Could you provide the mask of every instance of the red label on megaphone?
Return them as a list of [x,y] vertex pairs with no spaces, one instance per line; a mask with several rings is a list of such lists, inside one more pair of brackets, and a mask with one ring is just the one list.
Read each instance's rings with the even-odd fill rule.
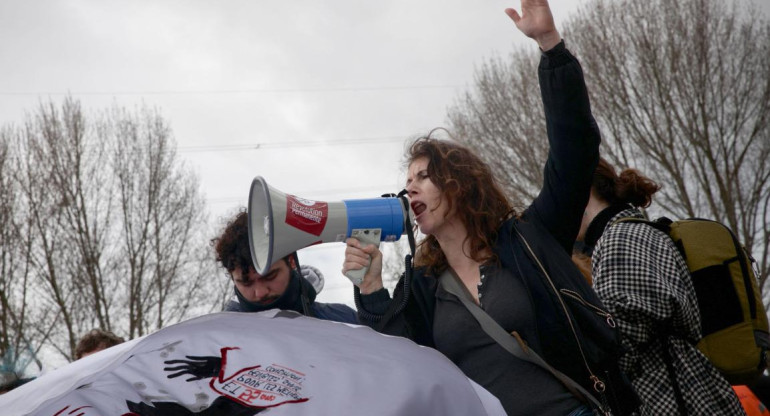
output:
[[286,217],[285,222],[289,225],[313,235],[320,236],[324,229],[328,218],[328,203],[324,202],[318,202],[301,198],[296,196],[286,194]]

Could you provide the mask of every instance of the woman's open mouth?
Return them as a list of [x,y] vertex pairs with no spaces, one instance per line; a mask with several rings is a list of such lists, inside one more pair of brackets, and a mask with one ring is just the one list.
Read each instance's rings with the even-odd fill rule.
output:
[[420,202],[416,201],[411,204],[412,210],[413,211],[415,215],[415,219],[423,212],[426,210],[427,206]]

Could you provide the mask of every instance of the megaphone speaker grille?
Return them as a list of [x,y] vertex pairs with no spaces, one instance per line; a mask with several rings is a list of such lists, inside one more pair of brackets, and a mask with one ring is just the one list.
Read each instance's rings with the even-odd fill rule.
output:
[[262,177],[259,176],[254,179],[250,190],[248,211],[249,241],[251,254],[255,269],[260,275],[266,274],[273,262],[272,256],[272,252],[274,233],[273,211],[271,201],[271,195],[269,187]]

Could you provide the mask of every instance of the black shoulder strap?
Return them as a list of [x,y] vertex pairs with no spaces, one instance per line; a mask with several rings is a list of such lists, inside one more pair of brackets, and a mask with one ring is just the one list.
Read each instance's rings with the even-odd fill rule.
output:
[[546,370],[559,380],[579,400],[604,413],[605,411],[601,403],[584,389],[581,385],[551,366],[530,348],[526,346],[516,332],[509,334],[480,307],[471,300],[466,288],[462,284],[453,269],[447,268],[439,278],[439,283],[444,290],[456,296],[474,317],[486,333],[506,350],[517,358],[533,363]]
[[670,340],[669,335],[664,335],[662,339],[661,347],[664,361],[671,381],[678,410],[680,415],[687,415],[686,405],[684,401],[684,397],[679,385],[675,369],[673,365],[673,359],[669,350]]

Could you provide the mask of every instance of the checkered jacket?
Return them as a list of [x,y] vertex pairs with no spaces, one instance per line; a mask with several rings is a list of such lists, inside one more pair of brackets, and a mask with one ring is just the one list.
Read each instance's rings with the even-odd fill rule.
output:
[[[627,352],[621,359],[621,368],[629,377],[643,402],[642,415],[675,415],[679,413],[676,394],[677,387],[688,415],[745,415],[731,387],[695,345],[701,337],[701,326],[696,295],[686,264],[669,237],[662,232],[646,224],[615,221],[625,217],[643,217],[640,211],[632,208],[622,211],[610,219],[595,247],[592,257],[592,270],[595,289],[606,307],[614,316],[618,324]],[[673,371],[669,371],[664,357],[667,350]]]

